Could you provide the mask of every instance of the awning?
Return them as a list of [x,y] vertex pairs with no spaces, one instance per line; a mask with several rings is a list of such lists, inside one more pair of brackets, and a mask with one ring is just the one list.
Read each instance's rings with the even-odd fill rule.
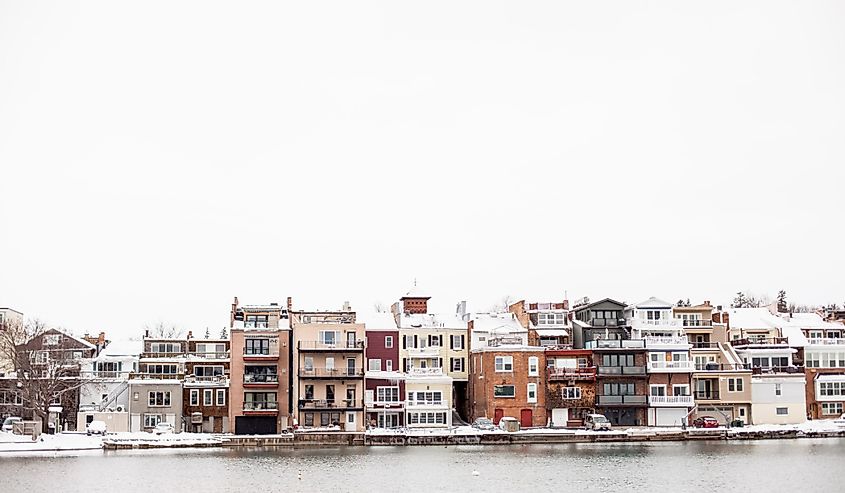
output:
[[546,336],[547,337],[564,337],[569,336],[568,332],[563,329],[536,329],[538,336],[542,337]]

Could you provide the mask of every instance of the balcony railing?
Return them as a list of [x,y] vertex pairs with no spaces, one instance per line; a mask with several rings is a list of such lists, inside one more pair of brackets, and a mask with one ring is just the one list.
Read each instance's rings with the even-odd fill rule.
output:
[[523,345],[524,342],[522,338],[518,337],[497,337],[489,338],[487,342],[487,346],[494,347],[509,345]]
[[332,400],[326,399],[299,399],[299,409],[343,409],[360,408],[364,406],[362,400],[352,399]]
[[183,380],[186,374],[182,373],[156,373],[136,372],[132,372],[129,376],[130,379],[174,379]]
[[592,318],[588,323],[593,327],[610,327],[625,326],[625,319],[614,319],[596,318]]
[[748,364],[730,364],[708,363],[703,364],[695,364],[695,371],[727,371],[750,370],[752,367]]
[[690,360],[682,361],[669,361],[661,360],[659,361],[649,361],[648,366],[649,370],[662,370],[693,371],[693,364]]
[[91,379],[101,378],[118,379],[128,379],[131,371],[110,371],[102,370],[92,371],[82,371],[80,374],[82,378]]
[[409,368],[407,375],[410,376],[440,376],[444,375],[443,368],[437,367],[432,367],[428,368]]
[[650,396],[648,397],[649,405],[654,406],[685,406],[690,407],[694,405],[694,400],[692,396],[688,395],[666,396]]
[[693,392],[695,400],[720,400],[720,393],[718,390],[702,391],[697,391]]
[[598,366],[598,375],[646,375],[646,366]]
[[243,407],[243,411],[274,411],[278,410],[278,401],[245,401]]
[[364,376],[364,370],[361,368],[300,368],[298,374],[301,377],[324,378],[359,378]]
[[791,374],[804,373],[804,366],[785,366],[763,367],[752,367],[752,374],[756,375],[765,374],[775,374],[780,373]]
[[585,368],[548,368],[547,372],[549,380],[594,380],[596,377],[596,367],[587,367]]
[[633,318],[628,321],[631,326],[635,328],[638,327],[681,327],[682,325],[680,319],[668,318],[654,320],[635,318]]
[[180,358],[184,357],[188,354],[185,352],[142,352],[139,358],[164,358],[162,359]]
[[392,409],[400,409],[404,407],[404,401],[368,401],[365,403],[367,407],[372,407]]
[[298,348],[302,350],[364,350],[364,340],[359,341],[337,341],[333,342],[319,341],[298,341]]
[[250,383],[279,383],[278,374],[243,374],[243,383],[249,384]]
[[278,358],[279,355],[278,350],[271,351],[269,348],[256,348],[244,347],[243,352],[244,357],[259,357]]
[[646,345],[645,340],[641,339],[628,339],[624,340],[620,339],[600,339],[598,340],[588,341],[586,344],[586,349],[645,349]]
[[682,321],[684,327],[712,327],[712,320],[696,319],[684,319]]
[[225,375],[213,375],[207,376],[185,375],[185,383],[196,383],[200,382],[205,383],[224,383],[228,380]]
[[774,345],[788,345],[788,338],[784,337],[773,337],[769,338],[765,337],[759,338],[748,338],[734,339],[729,342],[734,347],[757,345],[763,346]]
[[718,342],[698,342],[690,340],[688,344],[691,344],[693,349],[719,349],[720,346]]
[[642,405],[646,404],[647,397],[644,395],[598,395],[596,397],[597,405],[601,406],[608,405]]
[[228,350],[223,352],[190,352],[186,355],[192,358],[213,359],[227,359],[231,356]]
[[681,336],[645,336],[644,338],[647,347],[655,346],[674,345],[683,345],[685,346],[690,344],[688,338]]
[[408,407],[433,406],[442,406],[446,405],[446,401],[442,400],[408,400],[405,405]]
[[845,338],[808,338],[807,340],[809,345],[845,345]]

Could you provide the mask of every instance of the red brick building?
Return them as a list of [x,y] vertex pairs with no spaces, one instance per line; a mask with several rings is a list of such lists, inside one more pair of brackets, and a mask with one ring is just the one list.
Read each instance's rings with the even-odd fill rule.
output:
[[544,348],[528,346],[508,345],[496,346],[494,341],[489,341],[490,345],[472,349],[470,357],[469,396],[470,418],[488,417],[498,424],[502,417],[513,417],[519,420],[522,427],[541,427],[547,424],[544,360]]

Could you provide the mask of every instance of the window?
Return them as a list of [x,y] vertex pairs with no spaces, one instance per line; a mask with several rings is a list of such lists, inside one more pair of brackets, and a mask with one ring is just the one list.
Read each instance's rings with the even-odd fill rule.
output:
[[743,392],[743,380],[740,378],[728,378],[728,388],[729,392]]
[[776,396],[781,396],[782,394],[782,384],[775,384],[774,387],[774,391]]
[[384,347],[387,348],[392,348],[393,346],[393,336],[385,336],[384,341]]
[[528,376],[539,376],[539,361],[538,357],[533,356],[528,358]]
[[48,334],[43,336],[43,345],[48,345],[53,346],[61,344],[62,338],[60,334]]
[[164,422],[163,415],[159,414],[144,414],[144,428],[152,428],[156,426],[160,422]]
[[602,366],[634,366],[635,359],[633,354],[622,354],[618,355],[614,354],[606,354],[602,356]]
[[46,351],[39,351],[35,352],[35,364],[45,364],[48,362],[49,358],[49,353]]
[[171,391],[149,391],[148,394],[148,405],[151,407],[166,407],[171,405]]
[[456,372],[461,372],[465,371],[464,366],[465,358],[450,358],[450,363],[451,371]]
[[822,414],[827,415],[834,415],[838,416],[843,414],[843,403],[839,402],[826,402],[821,404]]
[[197,389],[191,389],[190,392],[190,399],[189,401],[191,406],[198,406],[199,404],[199,390]]
[[171,375],[176,375],[178,372],[177,365],[173,364],[146,364],[146,373],[150,374]]
[[203,405],[206,406],[212,406],[213,404],[213,390],[211,389],[205,389],[203,392]]
[[776,409],[776,414],[779,415],[788,415],[788,408],[786,407],[779,407],[777,408]]
[[514,385],[494,385],[494,397],[505,398],[511,398],[515,397],[515,389]]
[[307,426],[313,426],[314,422],[314,414],[312,413],[305,413],[305,418],[304,425]]
[[683,384],[679,384],[677,385],[673,385],[673,396],[690,396],[690,389],[689,385]]
[[635,395],[635,383],[605,383],[603,387],[604,395]]
[[269,338],[263,338],[261,339],[257,338],[249,338],[245,340],[245,355],[269,355]]
[[824,396],[841,396],[845,395],[845,382],[819,382],[819,395]]
[[268,315],[247,315],[244,325],[245,328],[268,328]]
[[417,392],[408,392],[408,399],[412,404],[414,403],[418,405],[438,405],[442,404],[442,392],[438,391],[430,391],[424,392],[421,391]]
[[150,352],[155,353],[168,353],[172,354],[181,352],[181,344],[177,343],[150,343]]
[[513,372],[513,356],[495,356],[495,372]]
[[460,335],[452,335],[451,337],[450,335],[451,343],[451,349],[456,350],[462,350],[463,346],[464,336]]
[[201,379],[211,379],[216,376],[222,376],[224,372],[224,368],[221,364],[217,366],[194,366],[193,371],[195,376]]
[[268,409],[272,410],[277,409],[277,393],[273,392],[249,392],[244,394],[244,410],[263,410]]
[[537,403],[537,383],[527,383],[527,403]]
[[226,404],[226,393],[225,389],[218,389],[216,392],[216,405],[219,406],[225,406]]
[[651,385],[650,388],[650,395],[656,397],[662,397],[666,396],[666,386],[664,385]]
[[581,399],[581,387],[563,387],[562,390],[562,398],[566,400],[572,400]]
[[348,413],[346,413],[347,421],[348,424],[354,424],[355,422],[355,414],[350,412]]
[[323,344],[332,346],[337,344],[338,333],[334,331],[319,331],[319,341]]
[[399,402],[399,386],[393,386],[383,387],[379,386],[381,387],[376,387],[377,402]]
[[389,372],[394,370],[393,369],[392,360],[388,359],[389,360],[385,360],[385,370]]
[[368,362],[368,371],[381,371],[381,359],[369,359]]

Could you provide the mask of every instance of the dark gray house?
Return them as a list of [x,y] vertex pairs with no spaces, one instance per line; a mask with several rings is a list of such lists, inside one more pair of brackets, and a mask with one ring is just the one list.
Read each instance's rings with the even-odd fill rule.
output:
[[625,304],[606,297],[599,301],[577,305],[573,309],[574,314],[572,332],[572,339],[573,347],[577,349],[586,349],[587,342],[599,339],[621,340],[630,338],[630,332],[626,325],[624,314]]

